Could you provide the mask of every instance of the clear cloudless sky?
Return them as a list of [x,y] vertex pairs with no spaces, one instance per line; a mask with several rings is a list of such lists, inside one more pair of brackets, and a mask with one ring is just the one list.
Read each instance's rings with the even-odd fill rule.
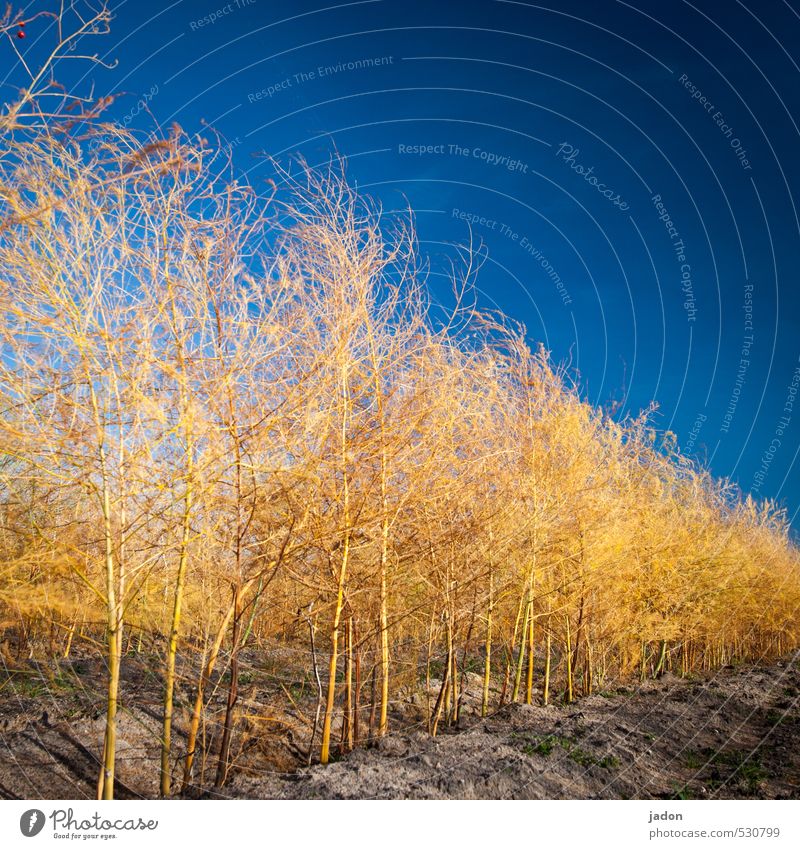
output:
[[[137,128],[176,121],[192,133],[210,121],[233,145],[236,165],[256,184],[270,176],[260,150],[284,160],[301,153],[311,164],[328,162],[334,150],[346,159],[348,179],[390,211],[412,206],[422,251],[430,260],[429,284],[436,299],[451,298],[447,261],[472,234],[487,254],[477,282],[479,302],[525,323],[532,344],[542,341],[557,361],[572,364],[586,399],[634,414],[655,400],[658,428],[676,432],[681,447],[748,492],[781,500],[793,519],[800,505],[800,397],[798,253],[800,246],[800,0],[675,0],[547,0],[540,4],[502,0],[366,0],[359,2],[264,0],[112,0],[112,32],[92,46],[117,67],[89,71],[97,96],[118,92],[112,113]],[[36,50],[45,22],[31,26],[24,50]]]

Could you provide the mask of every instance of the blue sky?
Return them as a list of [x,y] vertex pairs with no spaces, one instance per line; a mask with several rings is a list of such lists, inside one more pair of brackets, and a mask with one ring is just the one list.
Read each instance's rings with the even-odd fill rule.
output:
[[[436,298],[448,300],[447,258],[473,234],[488,254],[477,282],[481,301],[525,323],[532,343],[543,341],[556,360],[572,363],[587,399],[634,413],[656,400],[658,427],[675,431],[682,447],[749,491],[784,502],[792,518],[800,505],[800,430],[798,305],[800,81],[800,2],[614,2],[407,2],[380,0],[339,4],[234,0],[229,3],[112,0],[112,34],[97,45],[118,67],[91,72],[96,95],[119,92],[114,114],[136,126],[176,121],[192,132],[209,120],[234,144],[236,163],[255,183],[269,176],[258,151],[285,159],[298,152],[312,163],[325,163],[334,149],[346,159],[350,182],[378,198],[386,209],[414,208],[421,246],[431,263],[430,285]],[[136,105],[144,94],[152,119]]]

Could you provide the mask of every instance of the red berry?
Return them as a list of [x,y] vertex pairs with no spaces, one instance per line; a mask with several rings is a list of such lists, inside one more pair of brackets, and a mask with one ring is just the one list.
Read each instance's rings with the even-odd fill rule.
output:
[[21,28],[17,33],[17,37],[21,39],[24,38],[25,38],[25,33]]

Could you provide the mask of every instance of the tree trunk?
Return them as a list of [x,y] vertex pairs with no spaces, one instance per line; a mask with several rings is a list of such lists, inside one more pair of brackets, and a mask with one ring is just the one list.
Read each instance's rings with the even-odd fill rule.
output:
[[330,657],[327,696],[323,722],[323,728],[320,759],[322,764],[327,764],[330,756],[330,744],[332,720],[335,701],[336,677],[338,658],[338,643],[341,617],[344,599],[344,590],[349,554],[350,539],[348,530],[345,539],[337,585],[337,595],[331,634],[331,653]]
[[531,601],[531,612],[528,619],[528,658],[527,669],[526,692],[526,704],[532,704],[533,679],[535,654],[534,651],[534,618],[532,610],[532,599]]
[[452,660],[451,656],[452,646],[452,640],[448,627],[448,647],[443,679],[442,684],[429,723],[429,729],[431,736],[435,737],[437,732],[443,706],[450,688],[450,678],[452,666]]
[[546,707],[549,703],[550,677],[551,671],[551,642],[552,638],[548,616],[548,624],[546,637],[545,656],[544,682],[543,687],[543,702]]
[[191,482],[187,480],[187,490],[185,495],[183,521],[178,570],[176,578],[173,613],[170,631],[165,677],[164,710],[162,736],[160,791],[162,798],[170,795],[171,779],[170,763],[175,667],[179,631],[181,620],[182,606],[188,561],[188,551],[192,505],[192,495]]
[[525,610],[522,628],[522,636],[520,642],[520,647],[519,654],[517,661],[514,684],[511,701],[516,702],[518,698],[521,684],[521,680],[527,642],[526,636],[529,628],[529,619],[531,611],[530,601],[525,602]]
[[224,636],[234,612],[233,602],[229,607],[220,625],[210,652],[206,661],[199,681],[192,715],[189,726],[186,756],[181,790],[185,790],[189,782],[195,756],[195,751],[203,704],[205,690],[215,667]]
[[565,699],[567,703],[571,703],[574,699],[573,670],[572,663],[571,631],[570,630],[570,618],[568,613],[566,619],[566,661],[567,665],[566,676],[566,688]]
[[226,779],[229,766],[229,755],[232,732],[234,711],[238,695],[239,660],[241,613],[241,587],[238,582],[233,589],[233,615],[230,678],[227,702],[215,782],[215,787],[222,787]]
[[489,574],[488,597],[488,605],[486,627],[485,652],[484,674],[482,699],[481,716],[485,717],[488,712],[489,694],[491,671],[492,630],[493,600],[493,574],[491,570]]

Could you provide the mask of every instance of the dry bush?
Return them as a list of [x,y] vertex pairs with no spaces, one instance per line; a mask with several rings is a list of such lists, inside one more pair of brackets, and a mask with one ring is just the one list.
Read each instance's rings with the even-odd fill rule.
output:
[[[769,660],[798,644],[799,562],[781,510],[743,497],[684,458],[641,417],[620,422],[584,402],[567,374],[526,343],[523,327],[463,305],[443,322],[428,304],[411,224],[389,226],[377,208],[350,190],[339,170],[278,169],[275,193],[266,198],[234,179],[223,149],[180,132],[145,141],[85,111],[78,120],[36,109],[42,93],[25,94],[0,125],[7,147],[0,161],[0,620],[22,656],[68,655],[75,645],[101,653],[108,666],[106,730],[99,794],[113,797],[120,673],[126,652],[157,646],[163,683],[160,788],[169,796],[177,756],[182,760],[183,786],[197,779],[196,752],[216,758],[215,784],[225,783],[232,763],[243,646],[273,669],[292,651],[314,687],[299,702],[285,686],[274,709],[298,716],[326,763],[338,728],[344,751],[405,721],[398,700],[421,693],[425,723],[432,734],[469,707],[473,673],[482,683],[475,709],[485,713],[510,700],[573,700],[619,678],[715,668],[732,660]],[[212,752],[201,744],[210,688],[227,689]],[[193,694],[184,717],[187,750],[173,751],[175,683]]]

